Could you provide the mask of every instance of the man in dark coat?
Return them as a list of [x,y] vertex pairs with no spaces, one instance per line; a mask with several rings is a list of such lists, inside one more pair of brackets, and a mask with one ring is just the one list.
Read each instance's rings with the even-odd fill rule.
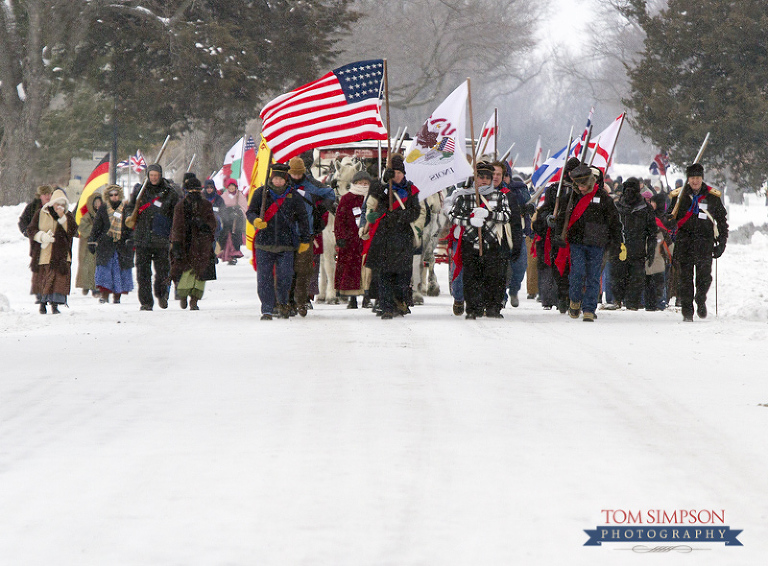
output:
[[22,234],[26,236],[27,234],[27,229],[34,216],[43,206],[49,202],[54,189],[49,185],[40,185],[37,189],[35,198],[26,206],[19,218],[18,226]]
[[552,183],[545,190],[545,196],[543,204],[539,207],[532,225],[533,230],[536,234],[536,248],[538,264],[539,290],[542,306],[547,309],[556,306],[561,314],[565,314],[568,310],[569,298],[569,265],[562,266],[562,272],[553,262],[560,249],[566,245],[561,237],[563,229],[566,209],[572,192],[572,182],[569,174],[580,164],[579,158],[573,157],[566,162],[563,173],[564,177],[559,197],[558,192],[559,183]]
[[171,236],[171,279],[176,282],[181,309],[186,309],[189,300],[190,310],[199,310],[198,302],[203,296],[206,281],[215,278],[215,266],[210,270],[215,260],[213,247],[217,222],[211,202],[201,195],[201,183],[196,177],[187,182],[187,196],[175,206]]
[[677,231],[673,258],[679,267],[679,279],[678,296],[681,302],[683,319],[687,322],[693,322],[693,302],[697,305],[697,313],[700,318],[707,317],[706,298],[712,279],[711,270],[713,258],[719,258],[725,250],[728,234],[727,213],[721,199],[721,193],[703,182],[704,168],[697,162],[686,169],[687,182],[683,188],[670,193],[672,216],[677,222]]
[[134,238],[136,253],[136,271],[139,299],[142,311],[153,311],[152,263],[154,263],[155,276],[154,281],[154,294],[158,299],[159,306],[164,310],[168,305],[168,290],[170,282],[170,261],[169,257],[170,235],[174,210],[179,200],[177,192],[162,176],[162,167],[158,164],[152,164],[147,168],[148,180],[140,198],[136,192],[131,198],[131,208],[138,207],[138,215],[134,230]]
[[568,245],[559,251],[555,263],[559,265],[570,260],[569,289],[570,306],[569,316],[577,319],[583,309],[583,320],[589,322],[594,321],[600,289],[600,278],[603,266],[603,258],[606,248],[612,253],[621,246],[622,238],[619,217],[614,201],[602,185],[602,177],[599,169],[581,164],[570,173],[574,188],[566,213],[564,239]]
[[[410,224],[417,220],[422,212],[418,197],[418,188],[406,179],[404,163],[401,156],[395,155],[391,161],[391,167],[387,168],[384,175],[384,183],[376,182],[371,186],[368,197],[366,219],[370,226],[370,248],[363,250],[366,255],[366,265],[378,273],[378,283],[379,303],[381,307],[382,319],[392,319],[396,314],[403,315],[409,312],[406,302],[413,266],[414,234]],[[390,179],[393,197],[393,208],[389,210],[389,185]]]
[[631,177],[623,183],[623,192],[616,204],[622,226],[623,241],[625,245],[626,253],[610,257],[610,279],[615,303],[605,308],[612,310],[620,308],[623,302],[628,310],[636,311],[640,308],[643,288],[645,283],[645,264],[653,262],[656,240],[656,225],[654,212],[640,192],[640,184],[636,178]]
[[257,289],[261,304],[262,320],[272,320],[274,313],[281,318],[289,318],[289,295],[293,276],[294,252],[309,253],[311,237],[307,212],[303,204],[303,200],[288,182],[289,168],[286,164],[277,163],[271,166],[270,178],[266,184],[256,190],[251,198],[246,217],[253,225],[256,231],[253,242],[257,269]]
[[484,162],[477,165],[475,182],[477,186],[477,191],[457,196],[448,215],[452,223],[462,228],[461,243],[461,258],[464,269],[464,296],[466,303],[466,319],[472,320],[484,315],[493,318],[502,318],[500,311],[502,307],[509,253],[514,244],[508,225],[512,217],[518,223],[516,237],[519,246],[520,238],[519,209],[516,205],[514,215],[510,209],[510,200],[502,189],[493,185],[494,165]]

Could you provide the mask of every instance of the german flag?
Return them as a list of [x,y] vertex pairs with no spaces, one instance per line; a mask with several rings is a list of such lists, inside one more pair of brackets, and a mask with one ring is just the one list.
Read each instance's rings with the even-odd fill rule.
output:
[[79,225],[82,216],[88,212],[87,203],[90,196],[98,189],[109,183],[109,175],[110,157],[107,153],[95,168],[88,178],[78,201],[76,216],[76,220]]

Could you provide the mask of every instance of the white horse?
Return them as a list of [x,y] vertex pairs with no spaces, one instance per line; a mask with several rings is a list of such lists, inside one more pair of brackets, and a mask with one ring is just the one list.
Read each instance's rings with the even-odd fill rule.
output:
[[[318,302],[326,301],[333,304],[338,304],[335,286],[336,254],[336,240],[334,232],[335,218],[334,214],[329,213],[328,222],[322,233],[323,241],[323,253],[321,257],[319,293],[317,298]],[[331,164],[331,172],[326,180],[335,190],[337,203],[342,196],[348,192],[351,181],[355,174],[364,169],[364,163],[359,159],[346,156],[341,159],[335,158]]]

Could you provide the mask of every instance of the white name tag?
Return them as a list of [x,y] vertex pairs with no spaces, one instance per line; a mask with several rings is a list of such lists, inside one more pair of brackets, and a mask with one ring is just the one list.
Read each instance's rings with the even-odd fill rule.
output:
[[219,210],[219,207],[213,207],[213,211],[216,212],[220,211]]
[[706,220],[708,218],[706,213],[704,212],[699,212],[698,217],[700,219]]
[[708,209],[708,203],[704,202],[700,202],[699,205],[699,209],[703,211],[707,211]]
[[122,217],[122,214],[119,212],[115,211],[113,214],[114,218],[119,219],[123,218]]
[[153,203],[156,207],[162,207],[162,202],[158,200],[154,200]]
[[353,210],[353,215],[358,216],[360,216],[362,212],[362,211],[361,207],[354,207]]
[[600,202],[600,197],[594,197],[591,202],[595,204],[599,204]]

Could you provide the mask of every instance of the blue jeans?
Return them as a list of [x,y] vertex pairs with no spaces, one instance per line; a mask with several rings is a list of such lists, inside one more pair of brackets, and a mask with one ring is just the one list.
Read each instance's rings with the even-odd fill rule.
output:
[[524,244],[517,260],[510,260],[509,265],[511,269],[511,276],[508,281],[508,292],[510,296],[517,295],[521,287],[521,284],[527,268],[527,250]]
[[600,285],[600,279],[604,247],[591,246],[576,244],[570,244],[570,275],[569,280],[570,286],[569,291],[570,301],[580,303],[583,311],[594,313],[597,307]]
[[[464,302],[463,275],[463,267],[454,280],[453,277],[456,267],[452,260],[451,260],[449,264],[450,292],[455,301],[460,302]],[[450,250],[451,258],[452,258],[456,251],[458,243],[454,243]]]
[[294,251],[278,252],[271,252],[256,248],[257,274],[257,290],[261,305],[261,314],[274,314],[276,303],[286,305],[289,300],[289,295],[293,277]]

